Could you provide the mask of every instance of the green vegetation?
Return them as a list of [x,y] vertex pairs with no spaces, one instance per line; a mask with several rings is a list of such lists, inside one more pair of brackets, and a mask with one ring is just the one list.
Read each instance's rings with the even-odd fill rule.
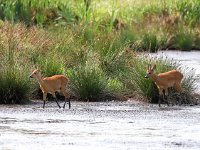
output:
[[[43,0],[39,1],[33,0],[10,0],[4,1],[0,0],[0,47],[1,66],[0,75],[0,96],[3,103],[20,103],[28,97],[37,83],[27,78],[36,65],[41,69],[44,76],[50,76],[56,74],[65,74],[70,78],[69,89],[70,93],[78,99],[90,101],[107,100],[108,96],[121,99],[129,95],[141,97],[152,102],[156,102],[158,94],[155,84],[150,80],[144,78],[145,72],[150,59],[149,56],[144,57],[142,52],[156,52],[160,49],[165,49],[170,48],[183,50],[200,49],[199,27],[200,23],[198,14],[199,4],[197,0],[191,2],[176,0],[164,0],[140,1],[136,0],[130,1],[126,0],[122,1],[118,0],[79,0],[75,1],[65,0]],[[179,98],[183,96],[183,103],[191,103],[191,99],[195,81],[192,75],[187,75],[184,81],[183,85],[186,92],[180,95],[172,91],[172,96]],[[181,66],[168,59],[156,59],[150,61],[157,64],[157,72],[163,72],[172,69],[177,69]]]
[[[18,52],[17,53],[19,44],[11,28],[8,27],[7,37],[6,42],[2,34],[0,38],[1,42],[0,44],[1,58],[0,81],[0,96],[1,98],[0,103],[6,104],[13,103],[13,104],[18,103],[23,103],[28,99],[28,95],[30,87],[30,85],[29,81],[27,77],[29,73],[27,69],[26,63],[25,65],[22,61],[23,60],[18,60],[19,55],[23,54],[21,53],[23,52]],[[24,61],[27,58],[23,57]]]
[[102,71],[98,68],[94,67],[90,67],[87,65],[85,66],[81,66],[74,70],[69,71],[68,75],[70,79],[70,88],[73,93],[80,99],[88,101],[96,101],[103,97],[106,93],[106,79]]

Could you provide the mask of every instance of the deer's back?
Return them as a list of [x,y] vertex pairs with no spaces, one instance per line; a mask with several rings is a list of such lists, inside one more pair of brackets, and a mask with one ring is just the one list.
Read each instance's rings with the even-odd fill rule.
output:
[[159,77],[167,80],[182,80],[183,76],[184,75],[180,72],[176,70],[171,70],[173,71],[170,71],[163,73],[158,74]]
[[56,91],[61,89],[61,87],[66,87],[68,82],[68,78],[66,76],[62,75],[55,75],[53,76],[44,78],[43,80],[46,85],[50,90],[52,89]]
[[174,84],[178,83],[178,85],[181,81],[183,77],[183,74],[176,70],[174,70],[167,72],[158,74],[158,85],[166,87],[170,87],[174,86]]

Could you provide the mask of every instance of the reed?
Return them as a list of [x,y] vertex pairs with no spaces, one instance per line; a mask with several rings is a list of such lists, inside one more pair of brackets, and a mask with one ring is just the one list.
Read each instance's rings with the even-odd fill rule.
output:
[[71,91],[78,99],[88,101],[101,101],[101,97],[102,99],[105,94],[106,96],[106,79],[103,72],[98,68],[94,67],[86,66],[81,66],[77,68],[72,70],[68,70],[68,75],[70,79],[70,83],[69,86]]
[[[70,82],[69,90],[77,97],[83,100],[106,100],[104,95],[123,96],[129,93],[134,93],[154,102],[156,102],[157,90],[153,82],[144,78],[146,67],[150,59],[149,57],[143,58],[141,51],[147,51],[154,52],[158,49],[167,48],[166,44],[170,37],[177,37],[174,44],[179,48],[184,49],[191,49],[191,42],[193,47],[198,40],[198,28],[190,29],[183,19],[177,21],[176,18],[180,18],[179,13],[180,9],[176,9],[178,1],[167,0],[159,1],[122,1],[117,0],[105,1],[90,0],[66,1],[59,1],[55,0],[51,1],[44,0],[39,2],[35,0],[21,0],[17,1],[9,0],[7,1],[0,1],[0,16],[2,20],[0,24],[1,38],[1,49],[0,53],[1,61],[1,71],[2,87],[13,85],[15,88],[19,87],[20,91],[27,95],[29,91],[22,88],[27,87],[26,89],[33,89],[35,85],[27,84],[31,82],[24,76],[28,77],[35,65],[41,68],[44,76],[50,76],[56,74],[64,74],[70,77]],[[158,72],[167,71],[173,68],[177,69],[178,65],[171,63],[174,61],[158,60],[154,60],[155,63],[159,61]],[[193,76],[187,76],[183,84],[185,88],[193,89],[194,85]],[[193,31],[184,33],[183,37],[172,31],[179,27]],[[193,91],[189,90],[189,95],[192,95]],[[5,21],[9,19],[12,23]],[[136,53],[137,49],[140,53]]]
[[[3,37],[0,37],[2,42],[3,40],[4,42],[0,44],[0,49],[1,53],[3,50],[3,54],[1,55],[1,59],[0,80],[0,96],[1,98],[0,103],[7,104],[19,104],[24,103],[28,101],[28,96],[30,93],[30,83],[28,77],[28,73],[29,73],[27,68],[28,66],[27,64],[23,64],[23,61],[21,61],[20,57],[22,54],[22,52],[18,51],[18,41],[17,41],[11,26],[9,26],[8,29],[8,37],[7,41],[4,41]],[[26,56],[24,56],[23,59],[26,59]]]

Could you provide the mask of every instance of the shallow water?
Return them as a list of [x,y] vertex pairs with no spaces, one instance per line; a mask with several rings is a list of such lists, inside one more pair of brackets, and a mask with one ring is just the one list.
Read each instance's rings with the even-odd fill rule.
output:
[[122,149],[126,150],[137,149],[150,149],[155,150],[166,149],[170,150],[175,149],[194,150],[200,148],[200,106],[195,106],[191,107],[187,106],[178,106],[168,107],[163,104],[161,109],[156,105],[150,105],[134,102],[136,101],[130,101],[126,102],[89,103],[73,102],[71,110],[65,109],[67,110],[58,109],[56,103],[49,102],[44,110],[41,107],[43,102],[36,102],[35,105],[15,106],[0,106],[0,149],[51,149],[85,149],[89,150],[98,149]]

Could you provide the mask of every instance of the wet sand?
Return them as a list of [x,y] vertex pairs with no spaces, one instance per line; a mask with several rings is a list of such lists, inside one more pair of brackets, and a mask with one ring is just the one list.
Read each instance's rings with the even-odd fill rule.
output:
[[171,150],[173,149],[196,150],[200,148],[200,106],[169,106],[163,105],[160,109],[158,105],[141,103],[135,101],[119,102],[76,102],[72,101],[72,109],[68,110],[59,109],[55,102],[48,102],[45,109],[42,109],[42,101],[36,101],[32,104],[18,106],[20,105],[0,105],[0,149],[5,150],[10,149],[14,150],[31,149],[62,149],[95,150],[93,149],[130,150],[134,149],[141,150],[148,149],[157,150],[164,149]]

